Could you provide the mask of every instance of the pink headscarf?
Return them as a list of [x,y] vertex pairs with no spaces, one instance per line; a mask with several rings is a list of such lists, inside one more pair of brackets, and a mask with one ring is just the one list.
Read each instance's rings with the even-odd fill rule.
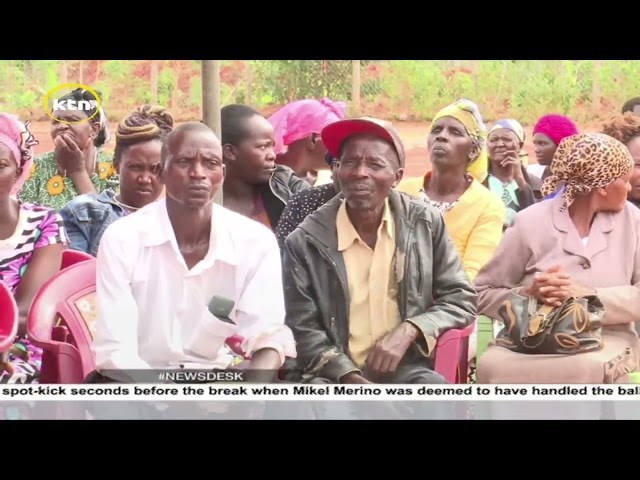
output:
[[565,138],[579,133],[575,124],[570,118],[560,115],[552,114],[541,117],[536,124],[533,130],[533,134],[540,133],[546,135],[557,145]]
[[345,118],[346,106],[345,102],[334,102],[327,98],[321,100],[309,99],[289,103],[268,118],[274,129],[275,141],[275,151],[277,155],[285,151],[287,146],[298,140],[305,138],[314,133],[320,133],[325,126]]
[[30,122],[23,123],[18,120],[17,116],[4,113],[0,113],[0,143],[10,149],[22,170],[21,174],[13,186],[10,194],[14,195],[19,192],[29,175],[31,167],[33,163],[33,146],[37,145],[38,143],[29,131],[28,126]]

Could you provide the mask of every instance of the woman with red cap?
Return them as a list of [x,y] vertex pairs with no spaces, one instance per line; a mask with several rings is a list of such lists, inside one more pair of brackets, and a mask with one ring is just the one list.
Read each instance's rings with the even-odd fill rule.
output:
[[552,161],[557,148],[563,138],[573,135],[578,134],[578,130],[574,122],[569,118],[565,116],[554,114],[550,114],[540,118],[534,127],[533,132],[533,141],[535,154],[538,164],[544,167],[541,176],[541,180],[545,180],[551,173],[549,167]]

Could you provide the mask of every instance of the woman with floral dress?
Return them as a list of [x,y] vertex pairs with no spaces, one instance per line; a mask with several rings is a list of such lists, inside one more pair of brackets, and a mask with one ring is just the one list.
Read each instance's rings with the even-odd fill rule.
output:
[[14,116],[0,113],[0,281],[12,292],[18,307],[20,320],[17,338],[11,350],[3,355],[0,364],[0,383],[37,383],[41,359],[41,350],[30,344],[26,338],[26,317],[33,298],[43,284],[59,271],[66,242],[62,219],[55,211],[43,206],[29,204],[15,198],[14,193],[19,190],[27,175],[33,154],[32,148],[35,142],[26,125],[21,124]]
[[[116,172],[113,163],[112,155],[101,150],[109,140],[109,121],[101,106],[97,112],[95,107],[90,110],[56,110],[52,112],[51,134],[55,147],[53,151],[47,152],[37,157],[30,170],[28,179],[19,193],[20,199],[26,202],[59,210],[71,200],[80,194],[99,193],[107,189],[115,189],[118,185]],[[77,89],[59,100],[89,101],[93,100],[93,94],[83,89]]]

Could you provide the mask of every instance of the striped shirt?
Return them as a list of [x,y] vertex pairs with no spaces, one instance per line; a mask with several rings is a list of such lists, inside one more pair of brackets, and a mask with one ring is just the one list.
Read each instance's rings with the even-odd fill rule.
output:
[[20,203],[19,219],[15,231],[8,239],[0,240],[0,281],[6,285],[14,295],[21,279],[24,275],[35,250],[50,245],[60,243],[68,243],[62,219],[57,212],[46,207],[25,203]]

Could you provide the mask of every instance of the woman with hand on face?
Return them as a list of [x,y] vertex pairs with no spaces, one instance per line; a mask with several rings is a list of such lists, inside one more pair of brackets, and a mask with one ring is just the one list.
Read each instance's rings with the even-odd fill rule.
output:
[[534,204],[537,198],[541,197],[540,190],[542,182],[535,176],[530,176],[522,163],[519,152],[521,152],[524,142],[524,130],[518,121],[511,119],[503,119],[496,122],[490,130],[487,143],[487,147],[489,159],[489,173],[483,185],[498,196],[503,202],[505,206],[505,217],[504,228],[508,227],[512,222],[514,215],[518,212]]
[[[20,199],[27,202],[44,206],[59,210],[77,195],[89,193],[99,193],[109,188],[116,188],[118,184],[117,177],[112,161],[112,155],[104,152],[101,148],[109,141],[109,128],[108,119],[102,107],[97,112],[95,107],[88,110],[53,110],[52,115],[55,119],[51,119],[51,136],[54,142],[55,150],[42,154],[36,158],[28,179],[20,192]],[[89,101],[95,100],[92,93],[82,89],[77,89],[59,100]]]
[[0,114],[0,281],[12,292],[19,311],[18,337],[7,357],[0,362],[0,383],[30,383],[37,380],[41,358],[41,350],[31,345],[26,337],[26,317],[33,298],[43,284],[59,271],[66,240],[62,219],[56,212],[46,207],[25,203],[15,198],[14,194],[19,191],[31,165],[33,153],[32,147],[37,143],[28,130],[28,125],[23,125],[12,115]]

